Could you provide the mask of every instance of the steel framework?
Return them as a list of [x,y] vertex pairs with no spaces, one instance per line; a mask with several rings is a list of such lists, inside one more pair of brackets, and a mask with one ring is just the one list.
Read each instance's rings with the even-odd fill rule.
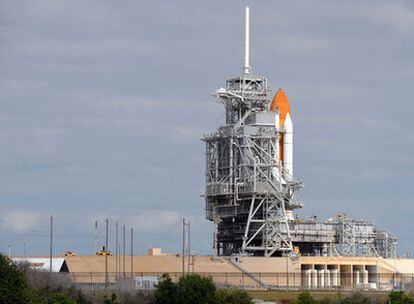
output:
[[[225,125],[213,132],[204,136],[203,140],[206,145],[206,186],[205,190],[206,210],[206,218],[215,223],[214,249],[216,255],[248,254],[269,256],[297,252],[310,254],[357,256],[372,256],[395,257],[396,238],[389,233],[379,229],[366,220],[355,220],[343,214],[336,215],[333,219],[321,223],[315,219],[307,221],[293,218],[293,210],[301,208],[302,204],[297,197],[297,192],[303,185],[291,175],[293,160],[284,158],[280,144],[284,139],[293,149],[292,130],[280,126],[279,110],[271,111],[266,77],[252,77],[249,56],[249,7],[246,8],[243,76],[226,80],[226,86],[216,91],[214,95],[225,107]],[[285,169],[286,163],[290,163],[290,170]],[[287,154],[291,159],[293,150],[289,150],[291,154]],[[286,162],[282,166],[281,158]]]
[[216,91],[215,95],[226,107],[226,126],[219,128],[216,132],[206,135],[203,139],[206,143],[206,198],[207,218],[213,221],[216,217],[221,219],[218,225],[218,243],[222,245],[221,252],[225,255],[242,252],[264,252],[264,256],[271,256],[277,251],[281,252],[292,251],[292,243],[286,210],[302,207],[294,194],[302,185],[283,170],[279,161],[279,136],[285,132],[278,127],[278,113],[269,111],[269,102],[267,84],[267,80],[261,76],[257,78],[246,75],[241,77],[228,80],[225,87]]
[[221,88],[213,94],[224,104],[226,111],[226,125],[203,137],[206,144],[206,217],[217,225],[215,236],[215,250],[219,255],[246,254],[270,256],[291,253],[296,246],[302,254],[357,256],[372,256],[395,257],[397,239],[389,233],[376,227],[370,221],[353,219],[343,214],[337,214],[333,219],[323,222],[312,220],[293,219],[292,210],[303,207],[296,194],[302,184],[284,170],[279,157],[279,137],[284,135],[285,130],[279,128],[278,113],[269,111],[268,91],[266,78],[245,75],[227,81],[225,88]]

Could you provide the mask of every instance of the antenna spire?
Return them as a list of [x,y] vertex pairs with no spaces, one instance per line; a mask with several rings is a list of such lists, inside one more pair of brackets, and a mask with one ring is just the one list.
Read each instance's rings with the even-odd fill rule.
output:
[[250,55],[249,54],[250,48],[249,29],[249,8],[250,7],[246,6],[245,13],[245,19],[244,44],[244,63],[243,70],[244,74],[250,74],[251,70],[249,59]]

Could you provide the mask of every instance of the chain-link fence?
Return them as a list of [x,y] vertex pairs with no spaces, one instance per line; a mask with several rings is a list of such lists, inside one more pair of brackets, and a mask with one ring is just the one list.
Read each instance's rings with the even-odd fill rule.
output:
[[[353,273],[340,273],[336,277],[328,274],[288,273],[258,273],[226,272],[216,273],[198,273],[199,275],[211,278],[215,282],[218,287],[237,287],[242,289],[257,290],[356,290],[379,291],[402,290],[414,290],[414,274],[390,273],[377,273],[364,276]],[[53,274],[53,280],[61,282],[61,284],[74,285],[80,288],[94,290],[102,289],[123,290],[127,289],[146,290],[153,290],[163,273],[144,272],[136,273],[103,273],[82,272],[74,273],[67,272]],[[177,282],[184,275],[180,272],[170,272],[169,275],[173,282]]]

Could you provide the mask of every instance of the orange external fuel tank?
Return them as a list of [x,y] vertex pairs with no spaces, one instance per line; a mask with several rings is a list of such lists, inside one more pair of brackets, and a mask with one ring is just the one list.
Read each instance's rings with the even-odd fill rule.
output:
[[[270,108],[271,111],[275,111],[278,110],[279,112],[279,127],[281,130],[283,126],[286,118],[286,114],[290,113],[290,105],[288,99],[286,95],[282,89],[279,89],[275,95],[271,103]],[[283,134],[280,134],[279,139],[279,158],[283,163]]]

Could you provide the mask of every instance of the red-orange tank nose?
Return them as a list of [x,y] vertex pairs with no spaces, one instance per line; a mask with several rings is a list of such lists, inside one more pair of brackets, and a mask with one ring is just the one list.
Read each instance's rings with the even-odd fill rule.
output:
[[277,108],[280,114],[280,122],[279,126],[281,129],[285,121],[287,113],[290,113],[290,105],[288,99],[286,95],[282,89],[279,89],[275,95],[272,101],[270,108],[271,111],[275,111]]

